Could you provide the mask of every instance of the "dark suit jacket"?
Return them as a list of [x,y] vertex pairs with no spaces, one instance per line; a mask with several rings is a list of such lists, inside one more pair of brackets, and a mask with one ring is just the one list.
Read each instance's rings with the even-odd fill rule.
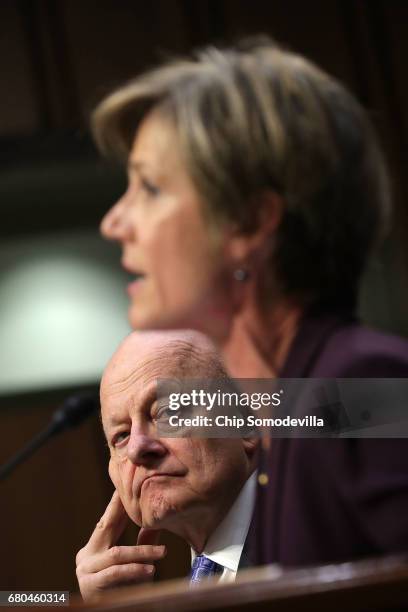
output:
[[[368,556],[408,551],[408,439],[338,438],[316,439],[294,438],[276,439],[272,440],[270,452],[262,457],[260,469],[268,473],[269,483],[265,488],[258,485],[256,506],[245,549],[244,561],[240,566],[273,563],[292,566],[344,561]],[[362,327],[355,320],[325,315],[326,316],[305,316],[280,377],[346,378],[351,377],[401,377],[408,378],[408,343],[398,338]]]

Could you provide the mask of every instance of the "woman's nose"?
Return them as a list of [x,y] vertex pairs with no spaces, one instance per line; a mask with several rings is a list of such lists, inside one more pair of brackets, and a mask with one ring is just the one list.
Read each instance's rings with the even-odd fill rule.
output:
[[100,230],[103,237],[109,240],[114,240],[122,242],[133,238],[133,230],[125,204],[123,199],[117,202],[105,215],[102,220],[100,226]]
[[141,432],[131,432],[129,441],[127,447],[128,458],[136,465],[143,465],[148,466],[154,463],[166,454],[166,449],[159,438],[156,438]]

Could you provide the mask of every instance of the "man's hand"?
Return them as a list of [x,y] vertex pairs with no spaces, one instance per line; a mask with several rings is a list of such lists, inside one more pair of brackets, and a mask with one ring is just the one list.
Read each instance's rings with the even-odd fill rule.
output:
[[147,581],[153,578],[155,570],[154,563],[164,557],[166,553],[165,546],[156,546],[161,531],[140,529],[136,546],[117,546],[116,543],[123,532],[129,519],[123,506],[117,491],[115,491],[110,502],[85,547],[80,550],[76,557],[76,572],[82,597],[86,602],[99,600],[105,590]]

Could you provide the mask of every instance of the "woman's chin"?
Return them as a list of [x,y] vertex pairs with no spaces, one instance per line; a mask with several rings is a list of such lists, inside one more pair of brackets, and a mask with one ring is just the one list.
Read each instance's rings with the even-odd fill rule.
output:
[[153,330],[179,329],[187,327],[187,319],[179,313],[161,312],[156,312],[151,309],[144,308],[135,304],[130,304],[128,312],[128,320],[132,329],[137,330]]
[[158,317],[144,308],[138,306],[134,304],[130,304],[128,311],[128,320],[130,325],[132,329],[137,330],[147,330],[157,328],[157,321]]

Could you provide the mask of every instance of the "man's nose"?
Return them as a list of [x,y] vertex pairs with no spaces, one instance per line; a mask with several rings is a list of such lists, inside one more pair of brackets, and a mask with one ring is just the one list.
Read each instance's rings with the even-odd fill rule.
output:
[[106,213],[101,222],[100,227],[100,231],[103,237],[109,240],[114,240],[122,242],[133,238],[133,231],[125,201],[122,198]]
[[167,453],[166,449],[159,438],[153,437],[144,432],[138,431],[131,431],[130,438],[127,447],[128,458],[136,465],[149,465],[153,464]]

